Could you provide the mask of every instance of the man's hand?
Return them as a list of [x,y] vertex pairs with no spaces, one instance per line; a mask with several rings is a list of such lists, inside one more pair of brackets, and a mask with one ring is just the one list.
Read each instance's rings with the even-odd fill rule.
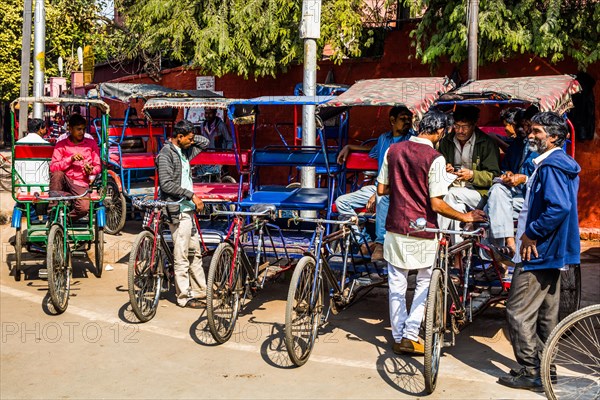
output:
[[449,163],[447,163],[446,166],[446,172],[449,173],[455,174],[453,165]]
[[515,187],[526,182],[527,178],[527,176],[523,174],[514,174],[510,171],[506,172],[499,177],[502,179],[503,184],[509,187]]
[[465,213],[462,214],[462,218],[459,220],[462,222],[468,222],[466,223],[475,222],[483,222],[487,221],[487,215],[481,210],[476,210],[478,209]]
[[347,145],[342,148],[338,155],[337,162],[337,163],[341,165],[342,164],[345,162],[350,152],[350,147]]
[[466,168],[462,168],[458,171],[453,173],[455,173],[458,177],[458,180],[466,181],[470,181],[474,178],[473,177],[474,174],[472,170]]
[[376,194],[373,194],[369,199],[367,203],[366,204],[366,208],[367,212],[371,213],[375,211],[376,202],[377,196]]
[[192,201],[196,207],[196,212],[201,212],[204,208],[204,204],[202,200],[200,199],[195,195],[193,195],[192,200]]
[[529,261],[533,258],[538,258],[537,245],[537,240],[533,240],[529,238],[524,233],[521,237],[521,242],[520,253],[522,261]]
[[83,156],[81,154],[77,153],[78,154],[74,154],[71,159],[72,159],[73,162],[83,160]]
[[86,163],[83,167],[86,174],[89,175],[91,174],[93,170],[93,166],[90,164]]

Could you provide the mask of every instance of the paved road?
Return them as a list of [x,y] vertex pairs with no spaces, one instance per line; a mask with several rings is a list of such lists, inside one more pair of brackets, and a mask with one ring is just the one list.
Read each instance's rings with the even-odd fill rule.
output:
[[[216,346],[208,331],[205,310],[180,309],[170,300],[162,300],[154,320],[138,325],[128,307],[126,260],[138,223],[129,223],[123,236],[106,236],[106,261],[115,268],[105,272],[100,280],[85,271],[85,263],[77,262],[71,300],[67,312],[58,316],[50,314],[46,305],[47,283],[37,278],[37,269],[45,262],[40,258],[29,258],[31,275],[17,283],[8,274],[7,262],[14,260],[13,249],[7,243],[13,232],[7,225],[1,226],[0,311],[1,332],[0,353],[0,398],[273,398],[414,398],[423,396],[422,358],[398,357],[391,352],[387,299],[385,290],[368,297],[357,305],[330,319],[329,323],[322,331],[309,362],[301,368],[291,368],[282,339],[286,283],[273,283],[252,302],[238,322],[236,333],[226,345]],[[494,383],[499,376],[515,365],[504,327],[504,307],[497,306],[486,312],[457,337],[457,345],[444,351],[438,388],[430,399],[486,399],[490,398],[539,399],[544,397],[534,393],[507,389]],[[590,268],[584,269],[585,302],[600,302],[597,284],[600,280],[599,248],[593,246],[585,252]]]

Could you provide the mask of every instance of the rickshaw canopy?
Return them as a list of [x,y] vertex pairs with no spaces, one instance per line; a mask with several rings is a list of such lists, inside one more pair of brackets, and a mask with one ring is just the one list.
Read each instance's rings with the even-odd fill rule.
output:
[[167,88],[159,85],[153,84],[110,83],[100,83],[97,88],[92,90],[88,93],[88,97],[95,98],[101,97],[120,101],[126,103],[136,99],[142,99],[146,100],[160,97],[165,98],[171,98],[210,97],[215,98],[222,97],[218,94],[208,90],[179,90]]
[[332,107],[375,106],[391,106],[404,105],[420,118],[438,98],[442,94],[453,88],[453,84],[448,78],[436,77],[419,77],[415,78],[389,78],[362,80],[355,83],[345,92],[327,102],[323,106]]
[[94,106],[101,110],[103,113],[108,114],[110,113],[110,106],[101,99],[92,99],[81,97],[22,97],[15,100],[11,103],[11,108],[14,113],[15,110],[15,106],[19,103],[23,102],[28,104],[35,103],[49,104],[84,105]]
[[471,104],[476,105],[480,104],[521,103],[528,103],[536,105],[542,111],[553,111],[561,114],[573,107],[571,96],[581,91],[581,86],[572,75],[554,75],[552,76],[518,77],[481,80],[469,82],[462,86],[440,97],[438,104]]

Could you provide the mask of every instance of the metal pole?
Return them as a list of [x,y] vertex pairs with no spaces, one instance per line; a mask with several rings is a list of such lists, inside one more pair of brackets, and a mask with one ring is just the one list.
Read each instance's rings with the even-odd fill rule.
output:
[[[27,97],[29,93],[29,81],[30,68],[31,48],[32,20],[32,0],[24,0],[23,19],[22,51],[21,58],[21,72],[20,97]],[[21,103],[19,110],[19,132],[16,132],[16,139],[23,137],[23,133],[27,131],[27,125],[28,103]]]
[[468,26],[468,80],[478,80],[478,22],[479,0],[468,0],[468,7],[467,20]]
[[[45,20],[46,20],[44,0],[36,0],[35,7],[34,34],[34,84],[33,91],[34,97],[40,97],[44,95],[44,80],[45,58]],[[43,104],[35,102],[33,110],[33,118],[43,118]]]
[[[300,36],[304,41],[304,60],[303,91],[305,96],[316,96],[316,70],[317,48],[316,41],[320,36],[320,26],[321,0],[303,0],[302,13],[302,19],[300,27]],[[316,146],[316,132],[315,115],[316,107],[313,105],[303,105],[302,130],[302,146]],[[314,167],[303,167],[301,170],[301,186],[304,188],[314,188],[316,183]],[[317,212],[311,211],[304,211],[300,214],[305,217],[315,217]]]

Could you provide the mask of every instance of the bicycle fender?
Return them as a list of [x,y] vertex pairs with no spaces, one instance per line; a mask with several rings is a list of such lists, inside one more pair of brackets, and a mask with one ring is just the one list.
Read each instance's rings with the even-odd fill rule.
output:
[[23,212],[22,209],[15,205],[12,216],[11,221],[11,227],[19,229],[21,226],[21,221]]

